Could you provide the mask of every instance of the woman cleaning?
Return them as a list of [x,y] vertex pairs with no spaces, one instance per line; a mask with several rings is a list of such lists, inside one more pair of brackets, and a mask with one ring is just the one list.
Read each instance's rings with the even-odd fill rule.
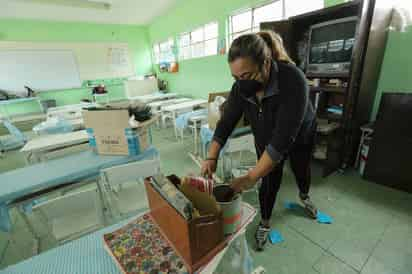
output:
[[308,97],[308,88],[304,74],[296,67],[286,52],[281,37],[272,32],[259,32],[261,33],[243,35],[233,41],[228,54],[228,60],[231,72],[235,80],[224,110],[224,114],[217,126],[207,157],[202,166],[202,174],[211,176],[216,170],[219,153],[238,122],[243,115],[250,124],[255,140],[255,144],[258,160],[256,166],[245,175],[234,179],[231,183],[231,187],[236,193],[251,188],[262,178],[262,182],[259,192],[261,219],[255,234],[257,250],[262,251],[267,240],[270,229],[270,220],[276,197],[280,187],[285,159],[289,159],[299,190],[299,197],[309,217],[316,218],[317,210],[311,201],[309,195],[311,180],[310,163],[316,129],[316,120],[314,111]]

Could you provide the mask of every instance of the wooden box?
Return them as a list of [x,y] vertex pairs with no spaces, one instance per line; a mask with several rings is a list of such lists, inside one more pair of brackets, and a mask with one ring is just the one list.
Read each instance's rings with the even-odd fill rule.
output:
[[202,216],[188,221],[173,208],[152,185],[150,179],[146,179],[145,183],[151,215],[163,233],[171,243],[185,262],[190,273],[193,273],[201,267],[206,264],[225,246],[223,232],[223,225],[221,216]]

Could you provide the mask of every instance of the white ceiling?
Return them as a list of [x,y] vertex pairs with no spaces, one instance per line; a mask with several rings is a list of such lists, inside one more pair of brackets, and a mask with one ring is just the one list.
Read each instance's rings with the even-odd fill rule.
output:
[[[176,0],[0,0],[0,18],[36,19],[43,20],[63,21],[86,22],[117,24],[148,24],[155,18],[164,14],[178,1]],[[107,8],[99,2],[110,4],[110,8]]]

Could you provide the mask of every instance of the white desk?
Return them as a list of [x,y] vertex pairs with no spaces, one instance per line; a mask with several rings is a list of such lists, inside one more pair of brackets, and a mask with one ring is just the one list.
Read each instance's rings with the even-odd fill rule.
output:
[[178,104],[192,100],[189,98],[179,98],[177,99],[169,99],[160,101],[156,101],[148,104],[152,109],[153,110],[159,110],[163,107],[175,104]]
[[178,114],[190,111],[192,111],[194,108],[199,107],[208,103],[208,101],[203,99],[196,99],[178,104],[175,104],[167,106],[161,108],[162,112],[162,121],[164,121],[166,117],[167,118],[171,118],[173,122],[174,126],[174,129],[176,138],[178,138],[178,134],[176,124],[176,118]]
[[97,106],[99,105],[95,103],[82,103],[78,104],[68,105],[57,107],[49,108],[47,111],[47,117],[50,118],[55,117],[59,117],[63,118],[67,120],[73,120],[77,119],[82,118],[82,109],[86,107],[90,107]]
[[133,97],[129,97],[128,100],[131,101],[138,101],[144,103],[150,103],[156,101],[170,99],[174,98],[178,95],[175,93],[153,93],[155,94],[151,94]]
[[86,130],[82,130],[73,132],[61,134],[47,135],[30,140],[21,150],[26,156],[27,162],[39,162],[43,160],[45,154],[50,152],[59,150],[87,143],[88,141],[88,135]]
[[[29,113],[31,114],[18,115],[9,117],[10,120],[13,124],[18,123],[30,122],[38,120],[42,120],[46,119],[46,115],[43,113]],[[1,115],[0,117],[0,121],[2,119]]]
[[[149,107],[151,107],[151,110],[153,114],[161,114],[161,108],[167,106],[175,104],[177,104],[189,101],[192,99],[188,98],[179,98],[177,99],[170,99],[158,101],[153,102],[148,104]],[[162,127],[164,126],[162,122],[160,126]],[[161,121],[159,118],[158,123]]]
[[195,107],[201,106],[202,105],[207,104],[208,101],[203,99],[196,99],[177,104],[167,106],[163,107],[162,108],[163,111],[171,112],[175,112],[188,109],[192,110]]

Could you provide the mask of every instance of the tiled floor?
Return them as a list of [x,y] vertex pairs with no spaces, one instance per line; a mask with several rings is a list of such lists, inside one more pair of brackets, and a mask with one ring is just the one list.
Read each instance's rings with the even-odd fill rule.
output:
[[[250,248],[256,266],[261,265],[271,274],[351,274],[355,273],[370,274],[412,274],[412,195],[381,186],[362,180],[355,171],[348,171],[344,174],[336,174],[326,178],[320,178],[319,168],[315,162],[312,189],[312,198],[320,209],[335,218],[332,225],[322,225],[299,214],[282,208],[284,201],[295,201],[297,196],[297,191],[292,174],[286,168],[283,182],[272,219],[272,227],[280,231],[285,240],[282,244],[268,246],[264,252],[257,253]],[[162,169],[165,174],[173,173],[180,175],[199,172],[198,168],[186,154],[193,149],[190,137],[184,143],[176,141],[171,130],[154,130],[154,143],[161,153]],[[0,232],[0,249],[1,267],[15,263],[30,256],[31,252],[31,237],[23,221],[13,212],[13,218],[15,223],[13,233],[9,234]],[[56,241],[45,232],[45,221],[39,216],[35,215],[31,217],[42,238],[40,249],[43,251],[55,247]],[[24,165],[24,161],[19,152],[6,154],[0,161],[0,172],[19,167]],[[258,217],[249,228],[246,235],[251,248],[254,244],[253,236]],[[244,194],[243,199],[258,207],[256,193],[252,191]]]

